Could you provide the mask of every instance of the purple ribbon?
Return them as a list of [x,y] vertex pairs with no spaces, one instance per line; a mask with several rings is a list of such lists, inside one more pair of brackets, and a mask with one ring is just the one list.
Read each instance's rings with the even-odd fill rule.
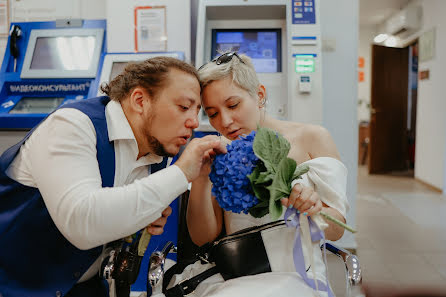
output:
[[[299,227],[300,227],[300,220],[299,222],[300,213],[296,209],[292,208],[287,208],[284,218],[287,227],[293,227],[297,229],[296,232],[293,250],[294,263],[296,270],[300,275],[307,285],[316,290],[316,285],[315,280],[309,278],[306,271],[301,239]],[[323,232],[310,217],[308,217],[310,233],[312,242],[320,241],[321,239],[326,240]],[[327,292],[329,297],[334,297],[333,293],[328,285],[328,278],[326,274],[327,285],[320,280],[316,280],[318,285],[319,290]],[[289,221],[288,219],[292,216],[293,216]],[[324,254],[325,252],[325,244],[324,246]]]

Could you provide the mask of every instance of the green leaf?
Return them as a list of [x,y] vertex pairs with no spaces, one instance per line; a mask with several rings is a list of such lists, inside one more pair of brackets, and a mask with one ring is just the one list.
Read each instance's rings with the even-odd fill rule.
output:
[[288,197],[291,192],[291,184],[294,173],[297,165],[295,160],[289,158],[285,158],[279,163],[278,170],[274,178],[272,183],[269,187],[271,199],[276,201],[284,197]]
[[272,184],[268,188],[270,192],[269,211],[272,218],[274,220],[278,219],[281,216],[283,207],[280,201],[281,198],[288,197],[291,191],[291,184],[292,178],[296,168],[296,164],[295,160],[286,157],[280,162],[278,166],[278,170],[273,180]]
[[275,175],[271,172],[266,171],[264,172],[260,172],[259,176],[258,177],[255,182],[257,184],[262,184],[269,183],[273,180],[274,176]]
[[280,204],[280,199],[279,201],[275,201],[272,199],[270,199],[269,202],[269,212],[272,219],[272,220],[276,220],[281,216],[283,207],[282,206],[281,202]]
[[256,182],[261,172],[261,167],[260,169],[259,163],[254,169],[252,173],[246,176],[248,177],[248,178],[251,182],[251,184],[257,183]]
[[270,185],[272,182],[273,175],[267,172],[266,168],[261,160],[259,160],[255,168],[252,173],[247,177],[250,181],[252,190],[257,198],[262,201],[268,201],[270,196],[269,190],[266,187]]
[[263,161],[259,160],[255,168],[251,174],[247,176],[249,180],[250,180],[252,184],[258,184],[271,183],[272,180],[274,176],[274,173],[270,172],[264,165]]
[[253,191],[256,197],[261,201],[269,201],[270,197],[270,192],[266,185],[264,184],[261,185],[251,184]]
[[275,173],[278,165],[283,158],[287,157],[290,149],[290,144],[283,136],[276,132],[270,129],[266,128],[261,128],[259,126],[253,143],[253,148],[254,152],[258,158],[264,162],[264,164],[268,171]]
[[295,171],[291,180],[292,181],[298,178],[301,178],[301,174],[302,175],[308,172],[309,168],[310,167],[306,164],[300,164],[295,170]]
[[249,215],[250,213],[253,217],[260,218],[268,214],[269,210],[269,201],[267,200],[263,201],[261,201],[261,202],[254,206],[249,209]]

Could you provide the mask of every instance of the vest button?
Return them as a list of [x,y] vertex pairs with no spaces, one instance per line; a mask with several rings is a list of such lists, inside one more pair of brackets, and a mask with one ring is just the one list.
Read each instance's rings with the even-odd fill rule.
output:
[[76,277],[76,279],[80,277],[80,272],[75,272],[73,275],[75,279]]
[[62,295],[61,291],[56,291],[56,297],[61,297]]

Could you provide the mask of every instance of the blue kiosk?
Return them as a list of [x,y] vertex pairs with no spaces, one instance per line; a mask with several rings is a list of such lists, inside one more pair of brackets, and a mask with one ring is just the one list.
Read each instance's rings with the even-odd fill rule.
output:
[[105,51],[105,32],[106,24],[105,20],[78,20],[77,22],[71,21],[12,23],[11,28],[11,35],[9,39],[0,72],[0,129],[18,129],[29,130],[60,105],[71,101],[84,99],[96,94],[98,86],[97,74],[102,64],[102,58]]

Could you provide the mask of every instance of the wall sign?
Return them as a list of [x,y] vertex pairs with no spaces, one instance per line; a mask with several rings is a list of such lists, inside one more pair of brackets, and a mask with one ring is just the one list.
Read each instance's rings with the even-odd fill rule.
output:
[[64,95],[69,94],[83,94],[88,92],[90,85],[90,81],[76,82],[52,82],[48,83],[44,82],[43,83],[37,82],[25,82],[6,82],[5,84],[7,87],[8,95],[13,96],[23,95],[50,94]]
[[419,79],[422,80],[429,79],[429,70],[422,70],[424,71],[420,71],[419,74]]
[[167,40],[166,17],[166,6],[153,6],[155,7],[146,6],[144,7],[136,7],[134,12],[135,22],[135,52],[160,52],[167,51]]

